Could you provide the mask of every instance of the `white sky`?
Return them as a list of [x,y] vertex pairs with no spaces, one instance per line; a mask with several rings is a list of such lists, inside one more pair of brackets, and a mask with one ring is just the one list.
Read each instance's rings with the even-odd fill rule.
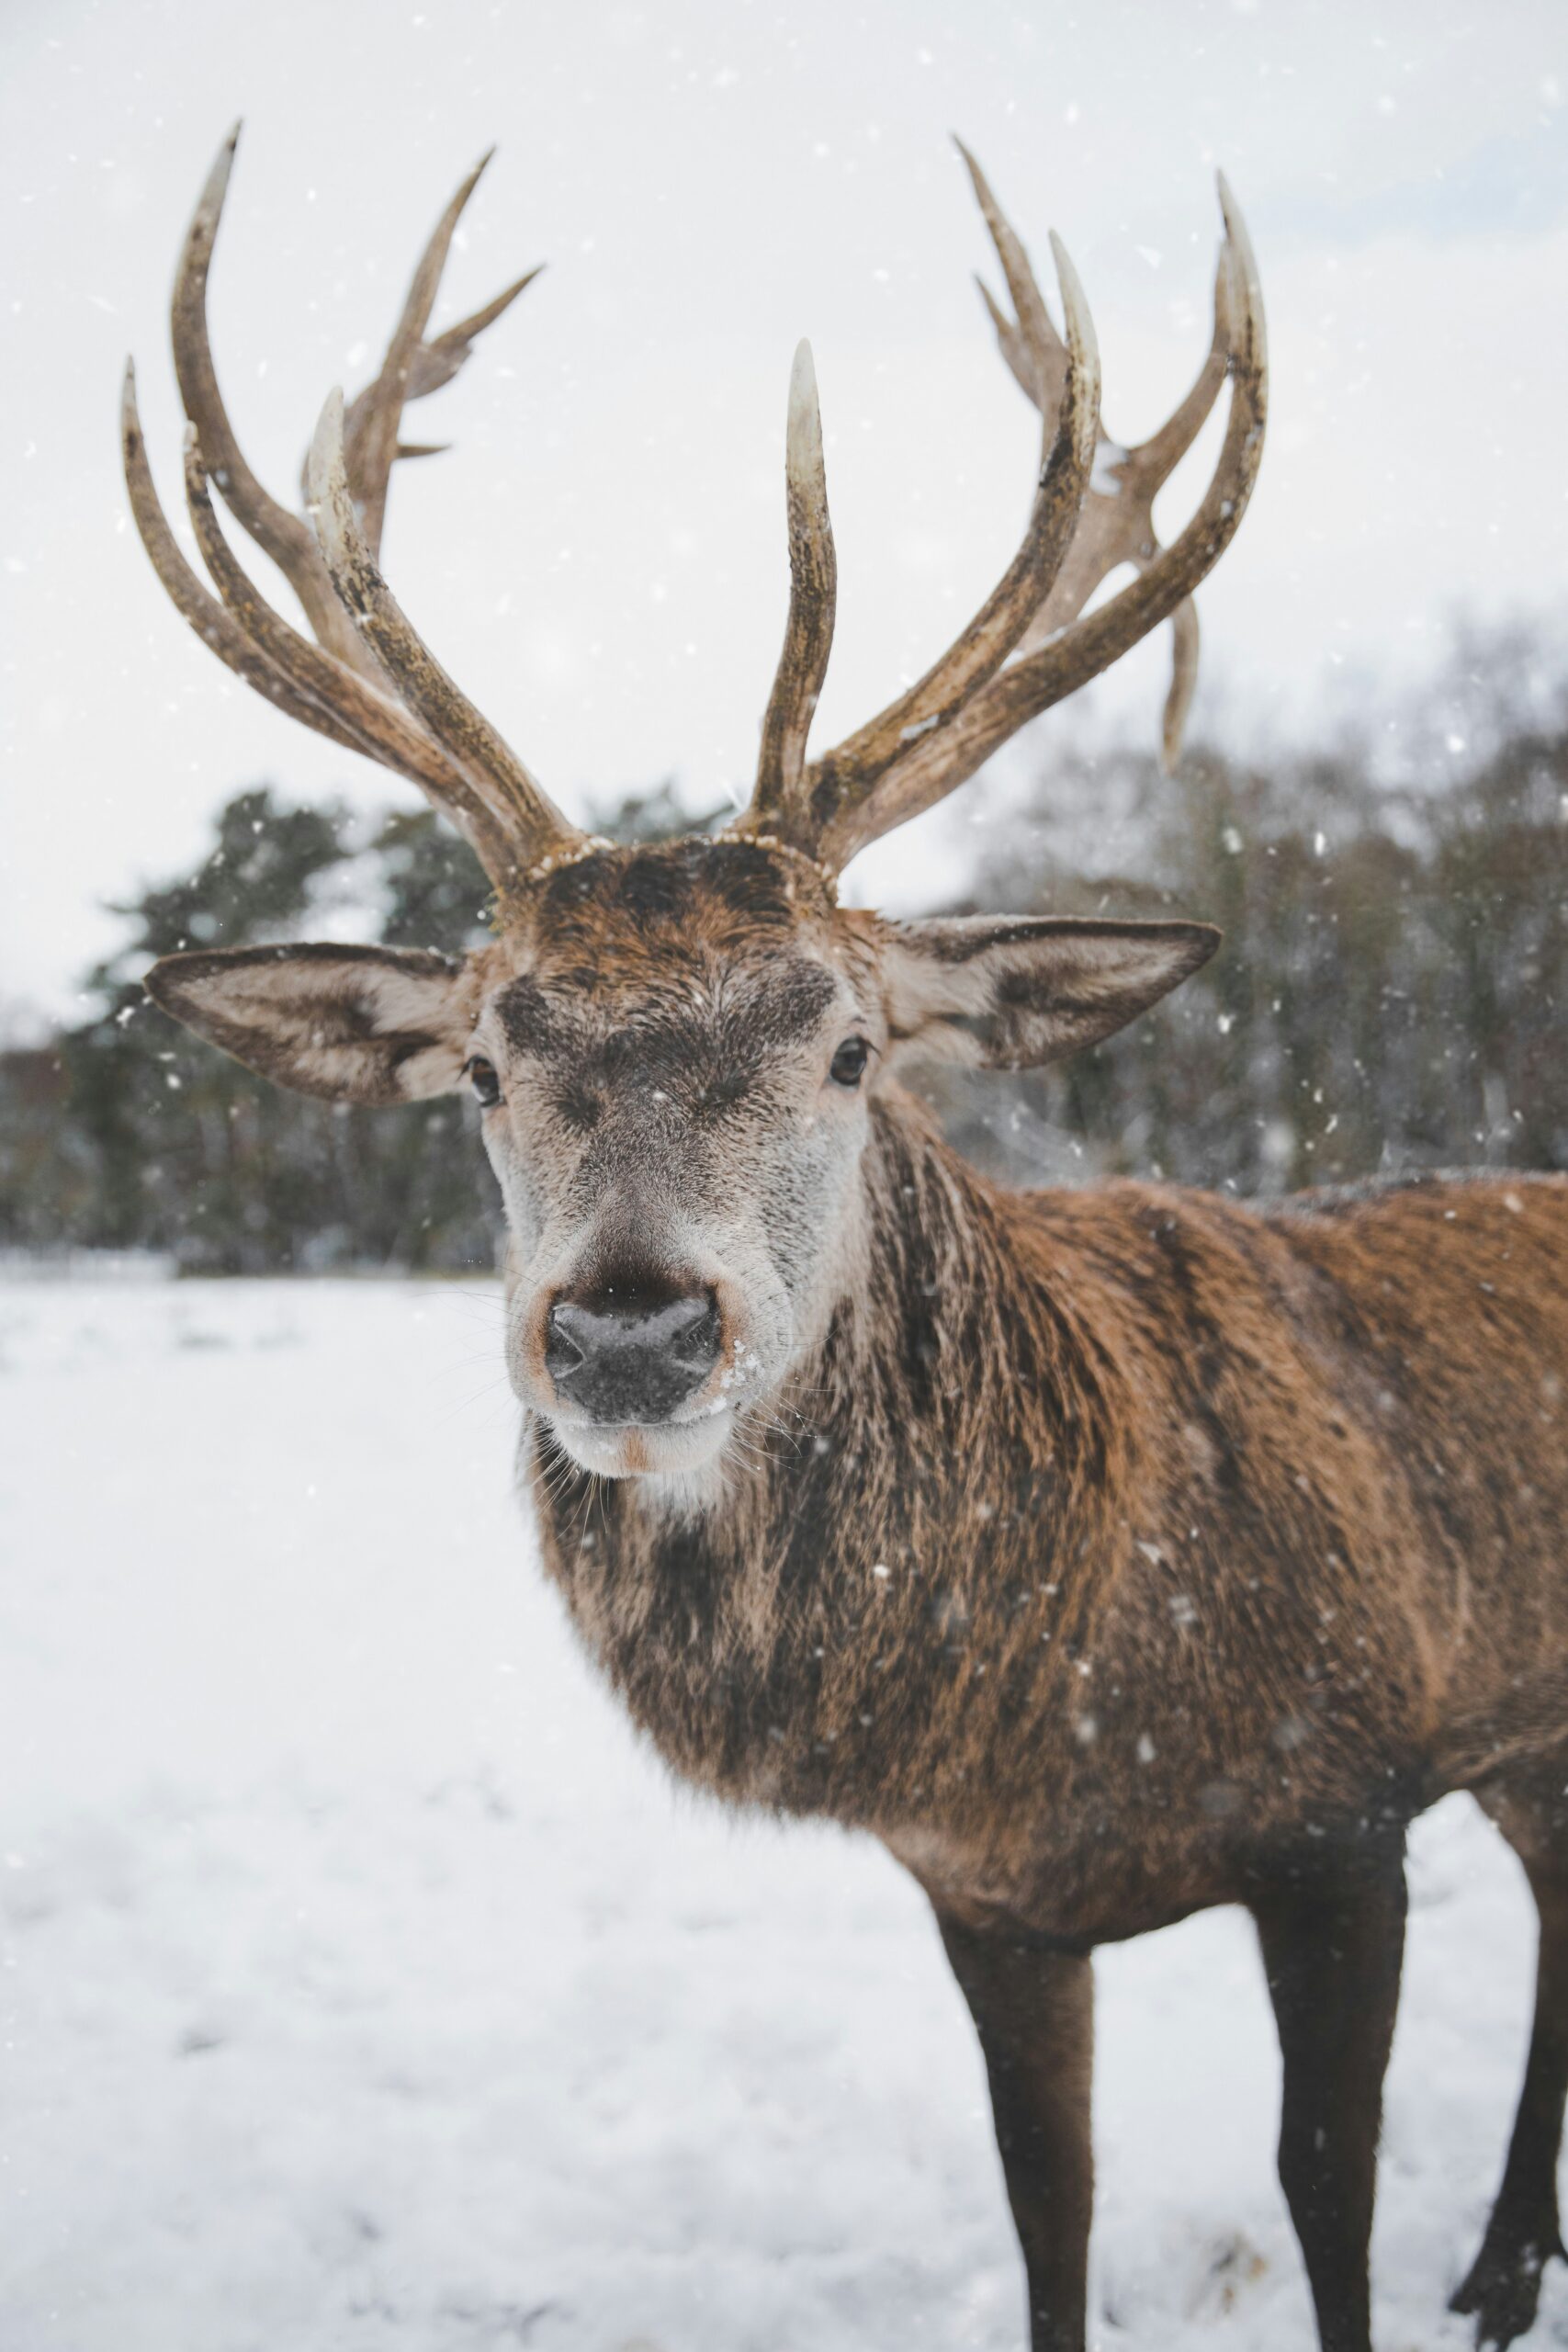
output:
[[[387,566],[415,622],[568,807],[675,772],[698,804],[748,780],[785,604],[782,427],[792,345],[810,333],[821,383],[840,571],[840,633],[817,741],[846,732],[947,640],[1011,553],[1028,492],[1035,434],[986,329],[968,275],[989,255],[947,131],[966,136],[1037,256],[1057,226],[1084,278],[1103,346],[1110,429],[1139,436],[1176,401],[1205,348],[1220,161],[1253,227],[1269,310],[1274,409],[1260,488],[1237,541],[1201,598],[1210,686],[1287,726],[1305,721],[1339,665],[1399,676],[1432,660],[1453,610],[1562,609],[1568,591],[1563,392],[1568,378],[1568,13],[1558,0],[1095,0],[1088,6],[661,0],[654,6],[437,0],[11,0],[0,28],[0,131],[10,317],[0,504],[6,696],[0,1004],[67,1005],[73,976],[117,934],[100,902],[189,862],[220,800],[264,776],[303,797],[345,786],[369,804],[410,790],[283,720],[227,674],[167,606],[126,517],[115,426],[121,363],[134,348],[159,483],[177,506],[179,424],[164,320],[174,256],[211,155],[236,112],[248,123],[214,271],[214,342],[231,407],[254,464],[283,495],[326,388],[362,380],[434,213],[479,151],[502,146],[454,259],[439,327],[536,259],[552,265],[418,424],[457,446],[394,486]],[[917,892],[943,854],[941,818],[866,861],[861,886]],[[1145,648],[1097,705],[1155,723],[1166,654]]]

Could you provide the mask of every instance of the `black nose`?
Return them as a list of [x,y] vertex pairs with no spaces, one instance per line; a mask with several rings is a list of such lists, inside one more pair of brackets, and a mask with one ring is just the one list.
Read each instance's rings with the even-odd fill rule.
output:
[[707,1378],[718,1358],[722,1333],[716,1296],[707,1290],[675,1294],[617,1287],[596,1294],[591,1301],[561,1300],[549,1311],[545,1364],[558,1396],[600,1422],[653,1424],[665,1420]]

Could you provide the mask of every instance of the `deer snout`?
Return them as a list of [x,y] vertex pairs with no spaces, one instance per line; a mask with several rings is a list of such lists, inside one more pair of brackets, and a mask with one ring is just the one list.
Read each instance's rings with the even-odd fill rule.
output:
[[551,1306],[547,1319],[543,1363],[558,1398],[598,1424],[649,1426],[666,1421],[711,1375],[721,1353],[723,1321],[717,1299],[712,1289],[649,1292],[616,1288],[584,1298],[562,1297]]

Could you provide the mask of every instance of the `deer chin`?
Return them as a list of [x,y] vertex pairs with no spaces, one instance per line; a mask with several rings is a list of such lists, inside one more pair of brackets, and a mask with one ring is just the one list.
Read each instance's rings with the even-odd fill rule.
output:
[[664,1483],[685,1491],[696,1481],[705,1489],[727,1445],[733,1424],[733,1411],[727,1402],[707,1408],[691,1419],[653,1423],[575,1423],[549,1415],[547,1421],[556,1444],[584,1470],[603,1478]]

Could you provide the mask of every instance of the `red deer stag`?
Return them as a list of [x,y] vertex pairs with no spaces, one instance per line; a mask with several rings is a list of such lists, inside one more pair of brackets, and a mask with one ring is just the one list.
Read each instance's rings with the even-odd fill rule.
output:
[[[468,958],[329,944],[179,954],[150,973],[151,994],[195,1032],[282,1083],[333,1101],[389,1104],[471,1088],[511,1226],[506,1343],[546,1561],[590,1653],[677,1772],[738,1803],[830,1817],[878,1836],[922,1884],[979,2032],[1038,2352],[1080,2352],[1087,2313],[1092,1949],[1224,1903],[1255,1917],[1285,2064],[1279,2163],[1327,2352],[1368,2352],[1368,2253],[1382,2086],[1401,1971],[1405,1826],[1446,1790],[1472,1788],[1520,1854],[1541,1914],[1538,2011],[1513,2143],[1478,2259],[1454,2301],[1498,2344],[1528,2328],[1559,2228],[1554,2169],[1568,2075],[1568,1184],[1510,1175],[1311,1194],[1266,1210],[1141,1182],[1022,1194],[998,1189],[951,1153],[897,1076],[922,1055],[1012,1069],[1061,1057],[1141,1016],[1219,945],[1203,924],[983,919],[899,923],[838,905],[834,879],[859,848],[953,790],[1003,741],[1168,617],[1178,628],[1167,745],[1173,752],[1195,661],[1190,594],[1235,535],[1260,458],[1265,335],[1254,262],[1227,193],[1210,358],[1168,427],[1132,451],[1102,436],[1095,338],[1073,268],[1055,246],[1064,333],[1054,329],[1022,247],[969,163],[1013,306],[993,313],[1005,356],[1044,417],[1040,471],[1019,552],[949,651],[833,752],[806,757],[834,622],[835,571],[812,364],[801,347],[787,412],[790,609],[750,807],[718,836],[626,850],[578,832],[425,646],[382,579],[378,551],[404,403],[446,382],[514,292],[427,340],[436,280],[470,180],[437,228],[377,379],[348,409],[330,399],[309,455],[305,519],[275,503],[242,458],[214,375],[203,313],[231,142],[200,201],[173,302],[190,517],[212,586],[187,565],[156,502],[129,386],[124,446],[133,512],[164,586],[216,652],[287,713],[416,783],[472,843],[496,888],[495,940]],[[1190,522],[1161,549],[1149,503],[1228,380],[1228,417],[1213,476]],[[218,526],[209,484],[298,591],[314,642],[263,601]],[[1130,562],[1136,576],[1085,611],[1104,575]]]

